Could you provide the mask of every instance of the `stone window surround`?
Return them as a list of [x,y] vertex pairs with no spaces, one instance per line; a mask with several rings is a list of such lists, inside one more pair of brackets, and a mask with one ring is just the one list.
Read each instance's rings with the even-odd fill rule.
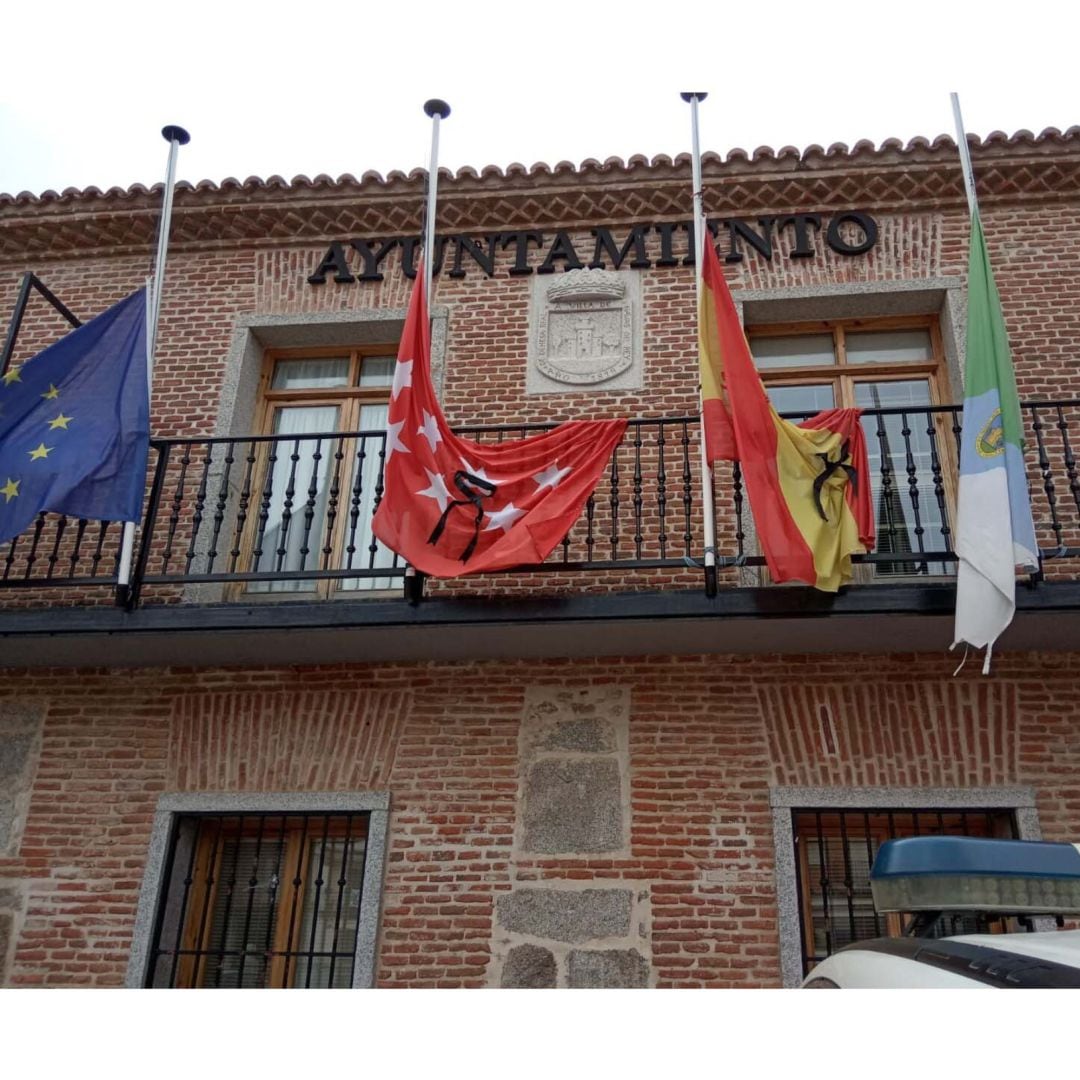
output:
[[938,316],[948,380],[956,401],[962,400],[963,360],[966,331],[966,290],[961,277],[945,276],[886,281],[874,280],[834,284],[762,289],[740,289],[732,293],[742,325],[759,325],[781,322],[802,322],[833,319],[878,318],[900,315],[934,315]]
[[338,792],[225,793],[203,792],[166,794],[160,796],[154,818],[145,870],[137,908],[131,951],[125,982],[127,989],[144,988],[154,927],[164,882],[164,872],[173,825],[178,815],[194,813],[229,814],[268,812],[367,813],[369,818],[363,889],[359,914],[352,989],[374,987],[376,977],[378,933],[386,862],[390,807],[390,792]]
[[[407,312],[403,307],[281,314],[244,313],[237,316],[225,364],[217,422],[214,433],[216,437],[243,437],[252,434],[264,356],[267,349],[291,349],[358,346],[396,341],[400,338]],[[432,375],[437,393],[441,392],[448,330],[449,308],[436,304],[431,309],[431,351]]]
[[857,810],[914,809],[953,810],[978,809],[1007,809],[1015,813],[1019,839],[1041,840],[1034,788],[1025,786],[952,788],[926,787],[815,787],[777,786],[769,789],[776,860],[775,867],[782,984],[785,988],[799,987],[803,979],[802,966],[801,923],[797,890],[797,870],[794,847],[792,811],[800,808]]

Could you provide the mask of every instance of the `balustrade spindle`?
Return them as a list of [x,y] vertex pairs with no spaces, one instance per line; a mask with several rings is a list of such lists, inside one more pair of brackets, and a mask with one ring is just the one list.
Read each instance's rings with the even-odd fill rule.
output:
[[186,489],[186,477],[188,468],[191,462],[191,443],[184,443],[184,452],[180,460],[180,469],[173,495],[171,512],[168,521],[168,527],[166,544],[162,556],[162,566],[161,571],[163,575],[167,574],[172,557],[176,533],[178,528]]
[[345,438],[339,438],[333,455],[334,467],[328,494],[326,521],[323,531],[323,539],[321,567],[324,571],[329,569],[333,550],[332,541],[336,522],[338,502],[340,497],[341,483],[341,475],[345,454],[344,448]]
[[206,451],[200,480],[196,495],[190,535],[190,542],[186,556],[185,573],[189,573],[197,553],[198,536],[202,526],[203,516],[207,493],[209,476],[213,455],[213,443],[207,443]]
[[81,549],[84,536],[89,523],[86,519],[79,518],[77,522],[75,543],[70,557],[69,576],[75,576],[77,567],[81,553]]
[[280,572],[283,568],[288,552],[287,543],[292,514],[293,498],[295,494],[295,481],[297,468],[300,458],[300,440],[296,438],[290,458],[291,463],[289,475],[287,480],[281,520],[279,545],[275,552],[276,556],[275,571]]
[[1051,520],[1051,528],[1054,534],[1056,547],[1063,547],[1063,530],[1057,511],[1057,500],[1050,459],[1046,447],[1043,435],[1044,425],[1041,419],[1038,405],[1033,404],[1028,407],[1032,418],[1032,426],[1036,439],[1039,468],[1042,474],[1043,485]]
[[693,471],[691,466],[689,424],[684,419],[681,423],[681,437],[679,441],[682,449],[682,498],[684,517],[684,556],[691,557],[693,553],[692,512],[692,493]]
[[658,456],[657,477],[657,497],[659,524],[659,532],[658,541],[660,558],[666,558],[667,544],[666,518],[667,500],[666,485],[667,479],[665,457],[665,437],[666,423],[662,420],[657,423],[657,452]]
[[212,534],[207,555],[207,572],[212,574],[218,551],[218,546],[223,526],[228,499],[231,470],[235,460],[234,451],[234,443],[230,441],[225,444],[224,466],[215,506],[213,518]]
[[1064,457],[1070,492],[1078,512],[1080,514],[1080,479],[1078,479],[1077,464],[1071,445],[1068,433],[1068,428],[1062,405],[1058,403],[1056,407],[1057,419],[1057,424],[1061,437]]
[[318,438],[312,456],[312,469],[307,498],[304,510],[304,526],[300,549],[300,570],[306,569],[307,557],[310,552],[310,537],[313,526],[318,493],[319,466],[322,459],[322,439]]
[[611,560],[616,561],[618,557],[618,539],[619,483],[618,460],[618,454],[621,444],[615,447],[612,453],[610,472],[610,491],[609,502],[611,515],[610,534],[610,542]]
[[108,526],[108,522],[100,522],[94,553],[91,559],[92,566],[91,573],[91,577],[96,577],[99,566],[104,556],[104,544]]
[[367,436],[361,436],[358,440],[358,444],[354,467],[354,474],[351,492],[350,504],[348,541],[345,548],[346,558],[345,566],[350,570],[353,566],[353,559],[357,549],[355,542],[360,514],[364,466],[364,462],[367,456]]
[[230,551],[229,574],[235,573],[242,553],[242,548],[249,507],[252,494],[252,486],[255,466],[257,459],[256,441],[252,440],[248,444],[248,451],[245,458],[246,467],[238,504],[236,524],[232,546]]
[[34,564],[37,560],[37,551],[41,536],[45,525],[46,519],[45,513],[42,512],[37,515],[31,546],[26,559],[26,565],[24,577],[25,580],[30,580],[32,576],[32,569]]
[[643,542],[642,525],[643,512],[641,448],[643,443],[641,435],[641,424],[634,423],[634,466],[632,482],[632,500],[634,519],[634,542],[635,558],[641,559]]
[[736,558],[745,558],[745,532],[743,518],[743,487],[741,475],[741,467],[738,460],[733,460],[732,465],[732,488],[736,530],[735,534],[736,544]]
[[935,499],[938,509],[943,550],[947,552],[952,552],[951,535],[943,475],[937,440],[937,426],[934,414],[928,410],[925,415],[927,422],[926,430],[930,449],[931,467]]
[[20,536],[16,536],[12,540],[9,546],[7,554],[5,558],[5,566],[3,576],[3,580],[8,580],[11,574],[12,568],[16,560],[16,551],[20,540]]
[[[911,502],[914,522],[913,530],[919,554],[925,553],[924,527],[922,526],[918,484],[917,467],[911,443],[912,431],[906,410],[901,415],[901,435],[904,441],[905,455],[905,466],[908,479],[909,498]],[[929,570],[928,564],[923,561],[916,564],[920,573],[926,574]]]
[[[380,449],[378,455],[379,463],[372,507],[372,519],[381,503],[384,491],[386,454],[385,436],[381,436],[380,441]],[[372,530],[371,542],[368,546],[369,554],[368,568],[373,570],[378,549],[378,540]]]
[[68,520],[65,515],[61,515],[57,522],[57,526],[52,549],[47,558],[48,568],[46,572],[46,579],[51,579],[54,575],[56,565],[59,560],[59,554],[62,540],[67,524]]
[[277,443],[271,441],[266,470],[266,477],[261,494],[255,543],[252,553],[252,570],[259,571],[266,529],[268,524],[273,494],[273,479],[277,457]]
[[[896,551],[897,525],[894,520],[893,510],[892,457],[886,429],[884,416],[879,412],[876,417],[877,423],[877,435],[881,457],[881,476],[880,505],[884,512],[885,520],[885,531],[889,538],[886,550],[891,553]],[[879,520],[878,525],[879,540],[878,545],[879,551],[883,546],[880,541],[882,526]]]

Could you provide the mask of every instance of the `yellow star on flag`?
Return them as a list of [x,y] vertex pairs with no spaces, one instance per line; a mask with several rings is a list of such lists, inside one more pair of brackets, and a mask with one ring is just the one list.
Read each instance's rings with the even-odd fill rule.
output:
[[67,425],[74,417],[66,416],[61,412],[58,416],[49,422],[49,428],[54,429],[61,428],[67,431]]
[[0,494],[3,494],[6,502],[10,502],[13,497],[17,497],[19,493],[18,489],[20,481],[13,480],[9,477],[4,487],[0,488]]
[[59,391],[54,385],[50,383],[49,390],[41,395],[42,398],[49,400],[55,400],[59,395]]
[[3,375],[3,381],[5,385],[10,385],[15,382],[21,381],[20,371],[18,367],[11,367]]
[[35,460],[47,458],[48,454],[55,448],[47,447],[42,441],[36,449],[28,452],[31,460]]

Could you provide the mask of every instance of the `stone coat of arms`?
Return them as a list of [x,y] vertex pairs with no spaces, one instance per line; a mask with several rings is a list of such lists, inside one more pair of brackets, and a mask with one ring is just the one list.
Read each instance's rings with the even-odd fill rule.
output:
[[[558,390],[558,386],[542,385],[549,379],[551,383],[587,386],[617,381],[616,386],[640,385],[640,371],[632,372],[641,353],[635,332],[635,314],[638,286],[637,276],[624,272],[588,269],[568,271],[557,278],[537,281],[533,308],[532,361],[528,389],[532,392]],[[633,381],[627,385],[625,375],[629,371]]]

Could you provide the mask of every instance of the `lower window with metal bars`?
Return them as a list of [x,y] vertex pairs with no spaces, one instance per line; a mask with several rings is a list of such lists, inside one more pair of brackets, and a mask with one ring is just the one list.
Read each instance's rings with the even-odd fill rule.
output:
[[[793,817],[804,976],[818,963],[847,944],[876,937],[901,935],[907,920],[899,914],[877,915],[873,903],[868,875],[879,846],[887,839],[926,835],[954,835],[1013,838],[1018,836],[1014,812],[1007,810],[870,810],[794,809]],[[941,917],[931,936],[992,932],[1003,927],[972,916],[950,915]]]
[[174,819],[164,871],[165,891],[159,901],[145,986],[187,988],[346,988],[352,985],[365,876],[369,819],[368,813],[259,813],[233,814],[180,814]]

